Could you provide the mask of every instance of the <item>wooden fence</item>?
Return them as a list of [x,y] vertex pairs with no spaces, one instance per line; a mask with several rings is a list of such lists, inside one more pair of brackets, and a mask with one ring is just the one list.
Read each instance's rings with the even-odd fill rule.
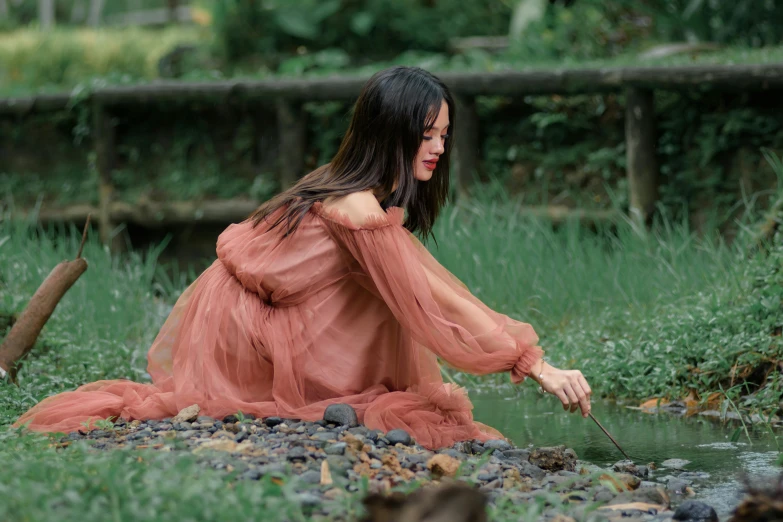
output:
[[[458,103],[459,130],[455,137],[455,166],[460,192],[466,193],[479,163],[479,140],[476,97],[624,92],[626,103],[625,133],[630,210],[635,217],[644,220],[652,213],[658,194],[658,172],[654,102],[654,90],[694,90],[758,91],[783,89],[783,64],[756,65],[656,67],[542,70],[477,73],[444,73],[439,75],[452,90]],[[192,102],[239,105],[251,111],[260,106],[273,106],[276,110],[279,142],[279,182],[287,187],[303,174],[306,138],[303,104],[309,101],[354,100],[367,77],[330,77],[324,78],[258,81],[244,80],[200,83],[162,82],[133,86],[108,86],[92,90],[87,101],[91,109],[94,143],[100,190],[98,209],[81,204],[66,212],[70,220],[79,220],[89,212],[97,212],[102,239],[108,243],[115,223],[131,220],[143,223],[156,220],[198,220],[210,216],[231,221],[245,217],[258,203],[253,201],[203,203],[196,205],[186,203],[156,204],[155,209],[133,208],[114,200],[111,176],[115,144],[112,111],[118,108],[175,102]],[[51,94],[0,99],[0,115],[23,117],[27,115],[67,110],[71,101],[70,94]],[[548,210],[537,213],[558,219],[562,211]]]

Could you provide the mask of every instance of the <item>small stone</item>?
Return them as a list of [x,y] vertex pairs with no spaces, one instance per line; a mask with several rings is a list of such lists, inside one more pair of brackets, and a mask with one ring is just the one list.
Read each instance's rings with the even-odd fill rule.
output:
[[484,449],[490,449],[504,451],[512,449],[512,445],[505,440],[501,439],[492,439],[484,442]]
[[686,488],[688,487],[688,483],[682,479],[672,478],[668,480],[666,487],[671,493],[678,495],[682,495],[686,494]]
[[349,428],[358,426],[358,417],[354,408],[347,404],[331,404],[325,410],[323,420],[329,423],[341,426],[348,426]]
[[537,466],[527,461],[522,461],[516,466],[522,476],[526,476],[530,477],[535,480],[542,480],[546,476],[546,472]]
[[215,419],[209,416],[198,416],[196,420],[199,422],[206,423],[214,423]]
[[326,431],[322,432],[318,432],[314,433],[311,437],[316,440],[323,441],[336,441],[338,438],[338,434],[330,431]]
[[349,459],[345,457],[335,455],[331,455],[327,457],[326,461],[333,476],[338,476],[345,477],[351,468],[351,463]]
[[197,419],[200,407],[196,404],[181,409],[178,414],[173,418],[172,423],[181,422],[191,422]]
[[476,442],[472,442],[474,443],[471,443],[471,450],[473,454],[482,454],[486,451],[482,444]]
[[250,436],[249,432],[245,430],[240,430],[236,435],[234,440],[239,443],[240,443],[246,440]]
[[[346,431],[349,433],[356,436],[360,436],[366,439],[370,432],[370,430],[363,426],[358,426],[356,427],[350,428]],[[377,441],[377,436],[376,439]]]
[[683,470],[685,466],[691,462],[683,459],[669,459],[662,462],[660,466],[667,468],[671,468],[679,470]]
[[465,458],[465,454],[461,453],[460,452],[456,450],[451,448],[449,448],[439,451],[439,453],[444,454],[456,459],[461,459]]
[[295,447],[290,450],[286,456],[288,460],[293,461],[298,461],[302,462],[306,460],[307,456],[307,451],[302,447]]
[[182,431],[177,434],[178,438],[183,439],[187,439],[191,438],[195,436],[197,432],[194,430],[185,430],[187,431]]
[[718,518],[715,510],[711,506],[699,501],[689,500],[684,502],[678,507],[673,516],[673,520],[684,521],[714,522],[718,522]]
[[521,461],[529,461],[530,454],[530,450],[516,449],[509,450],[503,451],[501,455],[506,458],[513,459],[517,459]]
[[594,497],[593,497],[596,502],[609,502],[613,500],[616,494],[614,493],[606,487],[602,486],[596,493]]
[[233,414],[231,414],[226,416],[221,420],[225,424],[230,424],[228,423],[234,424],[238,422],[239,420],[237,416]]
[[635,491],[633,491],[631,497],[633,501],[638,502],[661,505],[662,506],[668,506],[670,502],[669,497],[663,487],[658,486],[653,488],[640,488]]
[[502,488],[502,479],[498,478],[498,479],[492,481],[486,484],[481,486],[479,489],[481,491],[486,491],[498,489]]
[[324,451],[328,455],[344,455],[346,450],[347,444],[344,442],[337,442],[326,447]]
[[477,475],[477,479],[483,482],[490,482],[499,478],[501,476],[497,473],[491,473],[483,472],[485,473],[480,473]]
[[460,461],[444,454],[436,454],[428,460],[426,466],[435,478],[438,478],[442,476],[451,477],[455,477],[459,469]]
[[301,482],[308,484],[320,484],[321,473],[317,471],[313,470],[308,470],[301,474],[298,478]]
[[411,438],[409,434],[404,430],[400,429],[395,429],[390,431],[386,434],[386,438],[389,442],[389,444],[394,445],[399,443],[407,446],[411,444]]
[[552,447],[545,447],[534,449],[531,453],[529,459],[530,463],[535,465],[542,469],[550,471],[557,471],[563,469],[570,471],[576,471],[576,455],[574,451],[561,446]]
[[264,474],[261,469],[257,468],[251,468],[243,473],[240,478],[251,480],[259,480]]

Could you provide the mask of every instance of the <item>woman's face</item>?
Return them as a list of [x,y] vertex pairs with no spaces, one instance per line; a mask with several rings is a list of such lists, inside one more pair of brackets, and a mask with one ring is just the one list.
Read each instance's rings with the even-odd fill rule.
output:
[[432,127],[425,132],[418,152],[416,158],[414,168],[414,175],[417,180],[422,181],[428,181],[432,176],[440,156],[445,150],[445,144],[448,137],[449,117],[448,104],[443,101],[438,115]]

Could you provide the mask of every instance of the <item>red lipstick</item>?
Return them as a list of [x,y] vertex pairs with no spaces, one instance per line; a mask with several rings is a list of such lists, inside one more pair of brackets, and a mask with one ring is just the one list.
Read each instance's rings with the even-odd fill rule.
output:
[[435,160],[427,160],[423,161],[424,166],[429,170],[434,170],[436,167],[438,159],[433,159]]

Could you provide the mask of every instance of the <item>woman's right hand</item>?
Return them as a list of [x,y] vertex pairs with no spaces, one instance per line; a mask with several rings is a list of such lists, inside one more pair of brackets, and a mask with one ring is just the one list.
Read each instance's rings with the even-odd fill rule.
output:
[[543,361],[539,371],[531,372],[530,376],[540,385],[545,392],[553,394],[560,399],[565,410],[573,412],[581,408],[582,416],[586,418],[591,411],[591,389],[580,370],[560,370]]

